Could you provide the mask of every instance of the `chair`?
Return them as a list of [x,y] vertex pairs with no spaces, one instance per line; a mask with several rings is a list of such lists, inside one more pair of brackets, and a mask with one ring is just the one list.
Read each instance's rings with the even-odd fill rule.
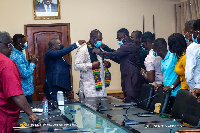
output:
[[172,108],[171,114],[173,118],[178,119],[182,119],[182,115],[183,115],[186,108],[186,104],[187,106],[186,102],[189,98],[189,91],[185,90],[182,90],[182,89],[178,91],[177,94],[174,104]]
[[186,102],[186,107],[182,117],[182,121],[193,126],[197,126],[199,122],[200,116],[200,104],[198,103],[196,98],[190,93],[188,93],[189,95],[189,97]]
[[183,123],[184,122],[193,126],[197,126],[200,118],[200,105],[197,101],[197,100],[191,93],[186,90],[179,90],[177,93],[176,99],[172,109],[171,115],[176,119],[181,119]]
[[150,111],[154,111],[155,107],[156,102],[157,103],[161,103],[161,105],[159,113],[160,113],[164,114],[166,111],[168,103],[170,98],[170,93],[171,95],[170,91],[168,91],[165,93],[163,93],[163,87],[159,87],[157,91],[154,93],[159,95],[155,97],[154,98],[151,104]]
[[142,87],[138,101],[137,106],[138,104],[138,107],[145,109],[149,109],[152,99],[152,97],[154,93],[154,86],[150,84],[143,84]]

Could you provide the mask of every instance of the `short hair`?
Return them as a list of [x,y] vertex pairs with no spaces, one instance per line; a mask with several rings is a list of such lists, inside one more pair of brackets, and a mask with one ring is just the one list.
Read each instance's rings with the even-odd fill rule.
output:
[[143,34],[142,34],[141,38],[141,42],[143,42],[152,41],[152,43],[155,39],[155,34],[152,34],[152,33],[148,31],[146,32]]
[[121,33],[127,36],[129,36],[129,32],[126,28],[122,28],[118,30],[117,33]]
[[196,30],[200,30],[200,19],[196,20],[193,26],[193,30],[196,31]]
[[54,38],[50,40],[48,44],[49,48],[50,48],[55,44],[58,42],[56,41],[60,39],[57,38]]
[[25,38],[25,36],[21,34],[15,34],[13,37],[13,43],[16,44],[19,39]]
[[12,41],[12,39],[9,33],[5,31],[0,31],[0,43],[8,43],[5,41],[9,40]]
[[131,33],[135,33],[135,38],[138,39],[136,38],[141,38],[142,34],[142,32],[138,30],[134,31]]
[[185,28],[186,32],[191,32],[193,30],[193,26],[196,20],[190,20],[185,23]]
[[159,48],[160,49],[164,51],[167,50],[167,43],[164,38],[157,38],[153,43],[153,47]]
[[175,53],[178,59],[179,58],[182,56],[183,52],[185,52],[187,48],[187,44],[183,35],[179,33],[175,33],[171,35],[168,37],[168,44],[170,52]]
[[93,29],[95,30],[92,30],[90,34],[90,38],[94,37],[95,39],[97,37],[99,33],[102,34],[98,29]]

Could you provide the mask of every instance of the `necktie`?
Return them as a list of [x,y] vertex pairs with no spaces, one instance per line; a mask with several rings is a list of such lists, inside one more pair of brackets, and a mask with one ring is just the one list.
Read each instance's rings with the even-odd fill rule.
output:
[[50,8],[48,4],[47,7],[47,12],[50,12]]

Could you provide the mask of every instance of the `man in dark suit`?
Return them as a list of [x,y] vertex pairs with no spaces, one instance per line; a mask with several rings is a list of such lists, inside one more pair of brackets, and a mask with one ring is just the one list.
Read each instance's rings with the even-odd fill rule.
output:
[[52,3],[52,0],[43,0],[43,3],[36,4],[36,12],[58,12],[58,8],[57,4]]
[[119,64],[120,64],[121,78],[121,83],[122,89],[124,93],[125,97],[125,102],[137,102],[137,100],[140,94],[141,83],[140,80],[140,69],[141,71],[140,62],[140,55],[139,50],[136,45],[130,38],[128,30],[124,28],[123,28],[119,30],[118,29],[117,36],[118,43],[120,46],[120,48],[119,48],[113,52],[99,52],[95,50],[94,52],[100,54],[103,58],[110,59],[114,61]]
[[64,47],[61,43],[59,39],[55,38],[53,39],[51,39],[48,44],[49,45],[49,49],[46,52],[44,57],[44,61],[45,65],[46,73],[44,85],[44,91],[46,95],[48,100],[52,100],[56,101],[57,99],[57,92],[59,91],[68,92],[66,91],[71,91],[71,86],[70,71],[71,67],[63,57],[64,55],[68,54],[75,49],[79,47],[84,43],[85,43],[85,40],[80,40],[77,42],[64,48],[62,47]]

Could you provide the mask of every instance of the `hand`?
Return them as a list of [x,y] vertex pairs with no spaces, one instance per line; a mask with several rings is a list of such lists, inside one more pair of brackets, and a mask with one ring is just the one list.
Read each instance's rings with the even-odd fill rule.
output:
[[87,42],[84,40],[80,40],[77,42],[81,45]]
[[39,56],[35,55],[31,55],[29,60],[31,61],[29,62],[36,64],[38,61]]
[[108,61],[104,61],[104,67],[106,68],[110,68],[111,67],[111,63]]
[[168,86],[164,86],[163,88],[163,92],[165,92],[169,90],[170,90],[170,91],[174,89],[172,88],[171,88]]
[[142,67],[140,73],[142,76],[142,73],[145,73],[145,71]]
[[157,84],[154,86],[154,90],[157,91],[159,87],[162,87],[164,85],[162,84]]
[[100,47],[103,48],[106,46],[103,42]]
[[98,54],[99,52],[97,48],[94,48],[92,51],[93,54]]
[[[30,115],[29,116],[30,124],[34,124],[35,119],[36,120],[39,120],[39,119],[34,113]],[[39,123],[36,125],[33,126],[35,127],[39,127],[41,123],[40,124],[40,120]]]
[[198,97],[197,102],[200,103],[200,97]]
[[196,96],[198,92],[199,93],[200,93],[200,89],[196,88],[194,88],[192,92],[192,95],[196,98],[198,97]]
[[98,61],[96,61],[92,63],[92,67],[95,68],[99,68],[100,64],[100,62]]

